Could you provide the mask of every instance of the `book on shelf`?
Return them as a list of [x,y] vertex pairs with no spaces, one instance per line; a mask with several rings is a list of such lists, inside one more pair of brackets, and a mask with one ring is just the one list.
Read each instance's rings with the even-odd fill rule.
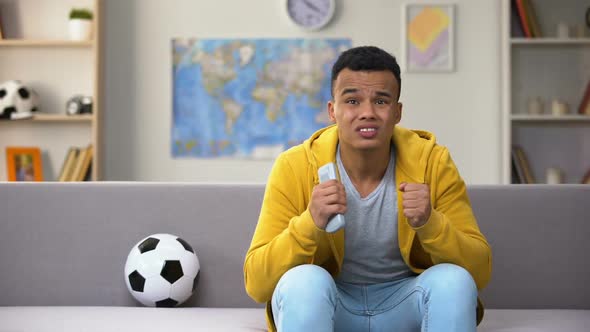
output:
[[513,183],[519,183],[532,184],[536,182],[529,164],[523,149],[519,145],[514,145],[511,152],[513,167],[513,172],[516,171],[516,174],[512,174],[514,175],[519,179],[516,181]]
[[532,37],[536,38],[540,38],[542,37],[542,33],[540,27],[538,23],[536,12],[532,3],[531,0],[522,0],[524,3],[524,5],[528,20],[532,35]]
[[92,165],[93,165],[92,161],[91,161],[85,176],[83,180],[81,181],[92,181]]
[[525,181],[523,169],[520,166],[518,162],[518,157],[515,150],[514,146],[511,150],[511,159],[512,171],[512,175],[511,179],[513,184],[527,183]]
[[513,151],[511,155],[511,183],[514,184],[519,184],[523,183],[524,175],[523,175],[521,170],[517,167],[516,158],[514,151]]
[[93,151],[92,144],[84,148],[72,147],[69,149],[61,169],[58,181],[85,181],[90,180],[91,165],[93,158]]
[[533,37],[531,29],[529,24],[527,15],[526,14],[526,10],[524,4],[524,0],[514,0],[515,7],[518,14],[518,16],[520,20],[522,29],[525,37],[529,38]]
[[92,160],[93,162],[94,150],[92,146],[93,145],[89,145],[87,149],[87,153],[85,156],[82,172],[78,175],[77,181],[89,181],[91,178]]
[[69,181],[84,181],[85,177],[89,170],[92,159],[93,151],[92,145],[90,145],[85,148],[81,149],[80,153],[79,153],[73,173]]
[[582,115],[590,115],[590,80],[589,80],[586,87],[584,92],[583,93],[582,98],[580,104],[578,108],[578,113]]
[[513,37],[519,38],[524,37],[526,37],[525,30],[524,32],[523,24],[520,17],[519,12],[517,5],[516,0],[511,0],[510,11],[510,36]]
[[511,6],[518,16],[519,17],[520,25],[523,31],[523,35],[528,38],[537,38],[542,37],[542,32],[538,23],[536,12],[531,1],[529,0],[513,0],[514,6]]
[[2,29],[2,13],[0,8],[0,40],[4,39],[4,37]]
[[68,181],[71,176],[72,175],[74,166],[79,153],[79,148],[75,147],[70,147],[67,153],[61,168],[60,173],[58,179],[61,182]]

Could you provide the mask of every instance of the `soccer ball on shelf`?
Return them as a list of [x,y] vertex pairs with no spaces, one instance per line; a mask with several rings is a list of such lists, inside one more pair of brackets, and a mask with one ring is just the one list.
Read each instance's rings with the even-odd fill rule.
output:
[[30,118],[33,116],[33,112],[36,112],[38,107],[38,95],[33,89],[24,85],[19,80],[10,80],[0,84],[0,120],[6,119],[7,120],[14,120]]
[[125,266],[125,279],[128,290],[134,298],[145,306],[158,307],[174,307],[183,303],[193,294],[198,284],[200,268],[198,257],[192,247],[185,240],[170,234],[153,234],[140,241],[130,250]]

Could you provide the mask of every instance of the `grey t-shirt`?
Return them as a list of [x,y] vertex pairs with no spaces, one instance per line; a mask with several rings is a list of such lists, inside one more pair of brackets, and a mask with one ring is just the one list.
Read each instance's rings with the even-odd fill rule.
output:
[[394,147],[392,147],[390,160],[385,175],[376,189],[367,196],[362,198],[352,183],[344,168],[341,160],[339,146],[337,150],[337,164],[341,180],[346,190],[347,200],[347,212],[345,216],[345,250],[342,270],[337,279],[338,281],[357,284],[373,284],[387,282],[407,277],[413,274],[403,260],[399,248],[397,226],[397,198],[395,180],[395,158]]

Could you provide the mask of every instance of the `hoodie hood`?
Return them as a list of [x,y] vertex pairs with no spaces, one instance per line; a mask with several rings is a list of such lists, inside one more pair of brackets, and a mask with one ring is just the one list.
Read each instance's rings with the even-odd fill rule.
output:
[[[396,168],[403,173],[414,182],[419,183],[424,183],[428,160],[436,144],[436,137],[430,132],[418,130],[410,130],[399,126],[395,126],[393,132],[392,139],[395,147],[396,157]],[[317,131],[308,139],[302,144],[314,173],[314,182],[318,183],[317,174],[317,169],[326,163],[335,161],[337,142],[338,144],[338,128],[335,124]]]

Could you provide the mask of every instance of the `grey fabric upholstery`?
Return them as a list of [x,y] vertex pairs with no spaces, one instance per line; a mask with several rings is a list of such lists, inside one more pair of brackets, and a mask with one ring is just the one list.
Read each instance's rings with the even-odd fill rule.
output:
[[479,226],[491,245],[493,256],[492,280],[482,293],[482,298],[487,308],[518,309],[590,309],[590,266],[588,262],[590,227],[590,185],[576,185],[550,186],[544,185],[517,185],[513,186],[475,186],[469,188],[469,193]]
[[[132,246],[146,235],[162,232],[176,234],[191,244],[201,260],[201,276],[196,295],[184,305],[191,307],[262,308],[246,295],[243,284],[242,263],[256,224],[264,190],[264,185],[229,185],[162,183],[108,183],[0,183],[0,294],[0,322],[6,318],[29,315],[31,310],[39,310],[38,314],[59,319],[61,309],[16,307],[23,306],[137,306],[125,287],[123,271],[125,260]],[[487,308],[506,309],[587,309],[582,311],[534,311],[488,310],[481,327],[483,331],[534,331],[538,325],[549,327],[563,319],[563,323],[554,326],[567,326],[566,321],[573,321],[570,326],[588,326],[590,317],[590,266],[586,257],[590,250],[590,207],[590,186],[565,185],[561,186],[519,185],[515,186],[470,186],[468,190],[479,225],[493,248],[493,273],[491,282],[481,295]],[[184,308],[199,313],[194,316],[196,321],[205,317],[227,317],[228,321],[236,320],[236,330],[249,331],[251,327],[239,327],[246,311],[219,311],[220,316],[204,313],[203,308]],[[81,316],[98,320],[100,310],[126,310],[138,308],[113,308],[99,309],[69,308]],[[264,324],[263,309],[252,311],[254,324]],[[184,315],[183,311],[172,310],[154,317]],[[140,311],[133,311],[133,317],[152,316]]]

